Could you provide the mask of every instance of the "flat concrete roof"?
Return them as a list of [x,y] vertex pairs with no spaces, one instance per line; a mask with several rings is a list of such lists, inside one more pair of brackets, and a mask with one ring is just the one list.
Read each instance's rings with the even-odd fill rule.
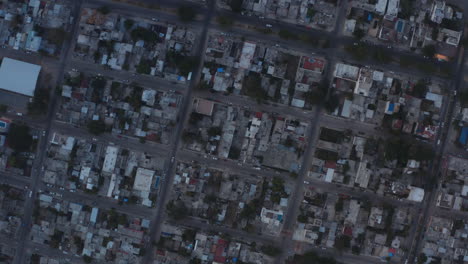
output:
[[2,63],[0,67],[0,88],[11,92],[32,97],[36,88],[36,85],[41,67],[41,66],[12,59],[4,57]]

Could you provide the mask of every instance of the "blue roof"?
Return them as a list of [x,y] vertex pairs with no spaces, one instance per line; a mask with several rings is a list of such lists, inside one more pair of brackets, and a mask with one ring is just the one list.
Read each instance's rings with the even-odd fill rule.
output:
[[217,68],[217,72],[222,73],[224,72],[224,68]]
[[394,103],[390,103],[388,108],[388,112],[389,111],[393,112],[395,104],[394,106]]
[[466,145],[468,140],[468,127],[463,127],[460,134],[459,141],[462,145]]

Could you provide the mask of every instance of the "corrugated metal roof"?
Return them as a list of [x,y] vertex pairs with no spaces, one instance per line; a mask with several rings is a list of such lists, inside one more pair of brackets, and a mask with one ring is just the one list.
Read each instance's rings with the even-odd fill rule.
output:
[[16,93],[28,96],[34,96],[34,92],[36,87],[36,83],[41,69],[41,66],[12,59],[5,57],[2,62],[0,69],[0,89],[2,89]]

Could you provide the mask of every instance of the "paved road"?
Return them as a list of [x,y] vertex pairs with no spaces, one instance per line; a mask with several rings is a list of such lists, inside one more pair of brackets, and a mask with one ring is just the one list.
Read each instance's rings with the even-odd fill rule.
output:
[[[434,144],[434,149],[437,156],[432,163],[430,175],[436,178],[436,185],[435,190],[431,187],[430,191],[427,193],[423,205],[423,213],[420,219],[418,228],[410,234],[411,242],[411,247],[407,258],[409,263],[413,263],[415,259],[420,253],[422,249],[424,237],[424,228],[427,227],[432,216],[438,212],[435,204],[437,195],[440,191],[441,187],[441,178],[442,172],[441,167],[443,158],[449,154],[447,146],[449,137],[448,137],[452,121],[453,112],[456,104],[456,98],[452,97],[453,92],[464,88],[465,63],[468,55],[462,47],[458,53],[459,56],[457,61],[456,70],[456,76],[453,80],[450,88],[448,102],[445,103],[443,108],[441,111],[441,122],[445,122],[445,126],[441,130],[436,141],[440,140],[441,144]],[[468,11],[468,2],[463,1],[463,8]],[[465,23],[468,19],[465,15]],[[456,214],[453,212],[452,216]],[[451,214],[447,214],[448,217]]]
[[[180,120],[176,127],[173,146],[170,152],[170,161],[168,160],[166,164],[167,178],[162,178],[161,183],[160,194],[158,197],[157,208],[152,219],[149,233],[150,235],[150,239],[158,241],[161,230],[161,226],[164,219],[166,204],[170,195],[175,174],[176,164],[174,159],[177,155],[185,123],[187,122],[191,111],[192,95],[193,91],[197,85],[201,74],[208,37],[209,26],[214,13],[215,5],[215,0],[209,0],[208,2],[209,8],[207,13],[205,13],[202,30],[194,53],[199,55],[199,61],[197,65],[193,70],[191,82],[189,87],[185,94],[184,101],[179,112]],[[147,254],[144,256],[143,263],[151,263],[153,256],[152,244],[150,242],[147,246]]]
[[[32,214],[37,190],[37,186],[40,181],[41,175],[40,167],[42,166],[47,146],[47,140],[54,116],[57,100],[54,86],[51,92],[51,97],[47,116],[46,131],[45,137],[40,138],[38,145],[38,150],[32,168],[32,180],[30,188],[32,192],[32,199],[26,200],[22,226],[19,237],[19,242],[13,263],[18,264],[26,263],[25,259],[25,243],[28,239],[29,229],[32,222]],[[71,38],[65,41],[62,49],[57,77],[57,86],[60,86],[63,78],[64,70],[65,66],[70,55],[70,51],[78,32],[78,23],[75,23],[71,32]],[[74,3],[74,18],[78,17],[81,9],[82,0],[76,0]]]
[[183,91],[187,86],[181,83],[176,83],[152,76],[149,75],[135,74],[125,71],[113,70],[108,68],[101,65],[85,62],[81,60],[77,59],[72,59],[70,63],[67,67],[67,70],[75,69],[86,74],[95,75],[101,74],[101,75],[114,80],[123,82],[127,81],[130,83],[134,83],[141,86],[155,89],[168,92],[169,91]]

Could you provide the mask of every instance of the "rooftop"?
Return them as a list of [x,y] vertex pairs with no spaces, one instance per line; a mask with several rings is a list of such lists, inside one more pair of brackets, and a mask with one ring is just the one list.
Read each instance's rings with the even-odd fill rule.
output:
[[3,89],[12,92],[28,96],[34,96],[34,92],[36,87],[36,83],[41,69],[41,66],[12,59],[5,57],[2,62],[0,69],[0,89]]

